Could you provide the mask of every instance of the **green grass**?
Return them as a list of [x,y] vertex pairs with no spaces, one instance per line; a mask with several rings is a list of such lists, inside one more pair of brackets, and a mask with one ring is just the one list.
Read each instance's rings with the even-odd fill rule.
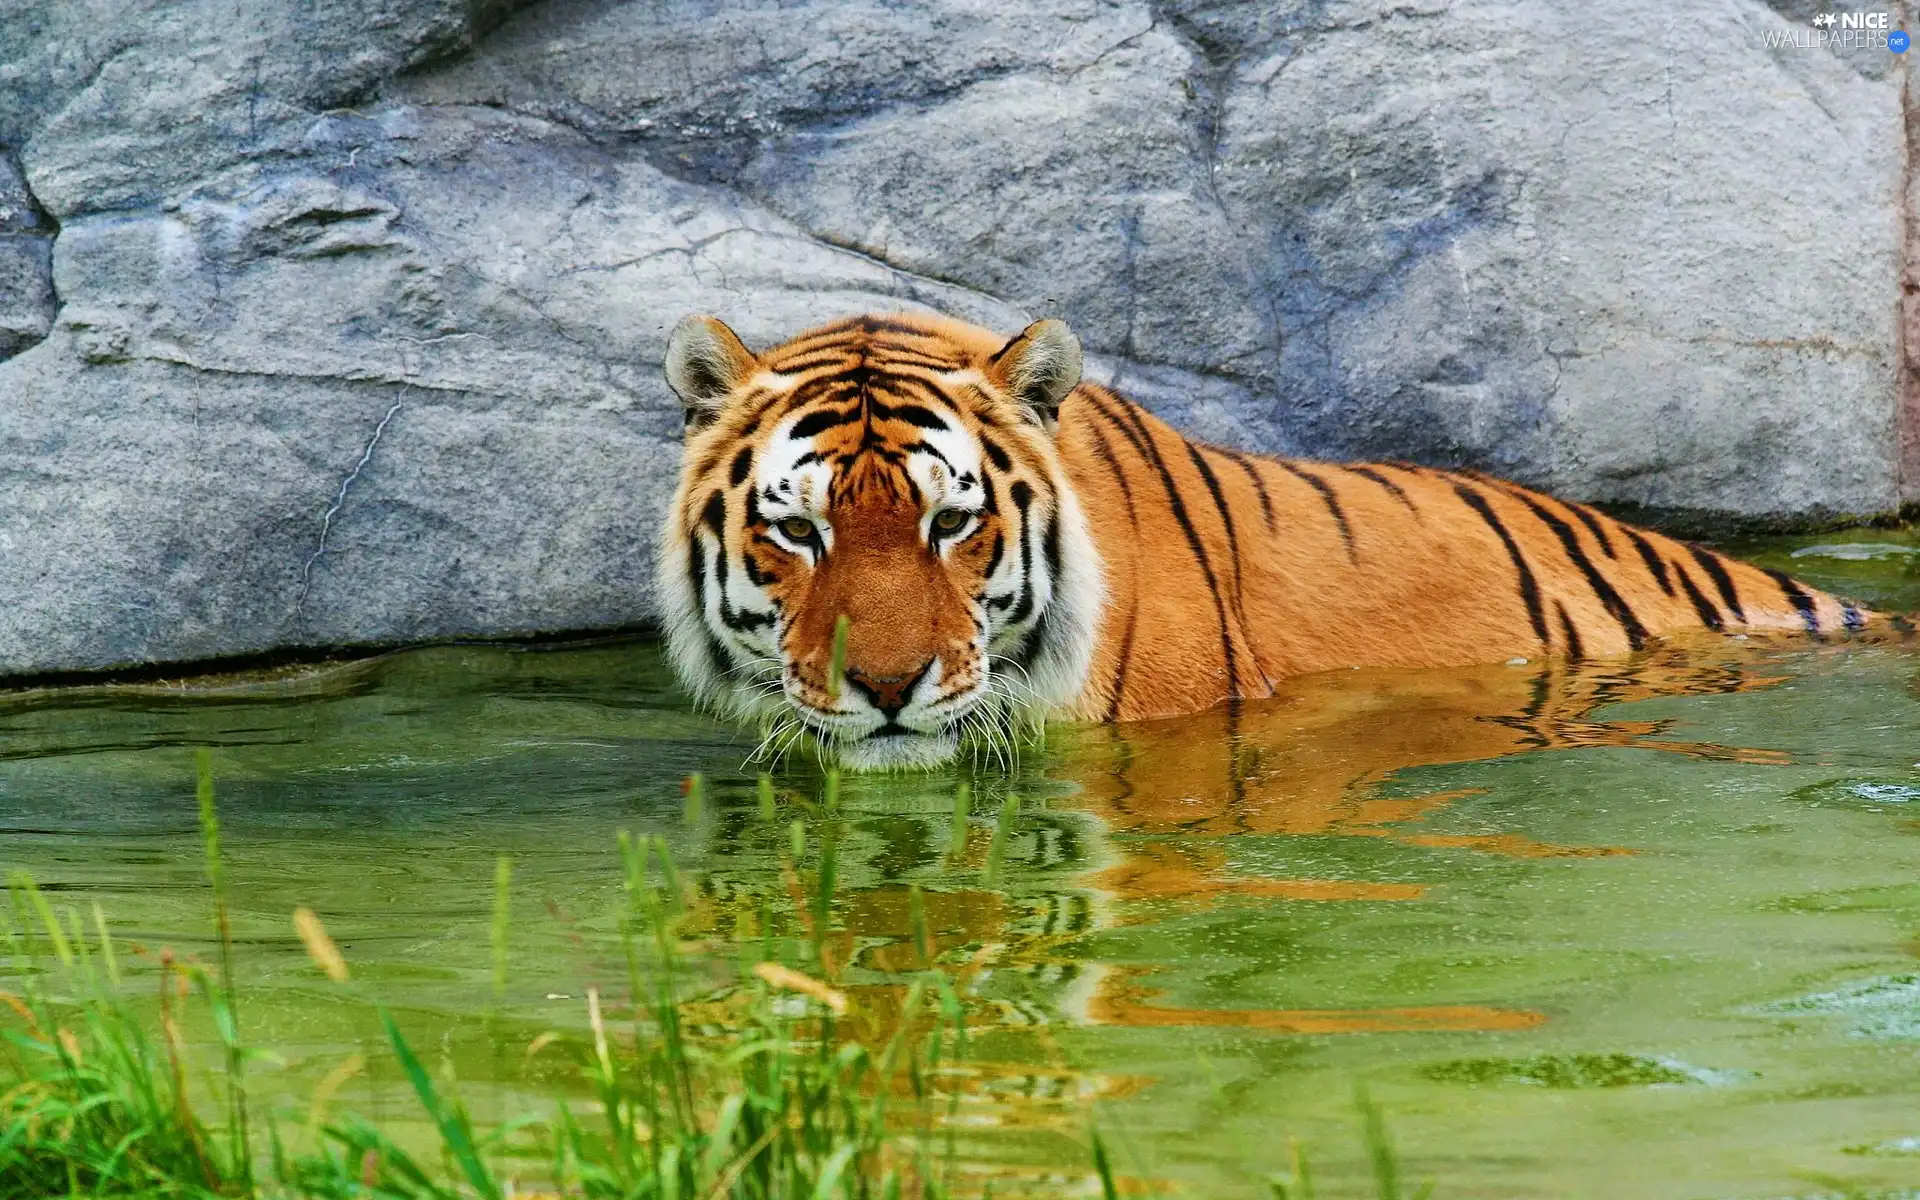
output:
[[[428,1147],[402,1145],[393,1134],[353,1114],[329,1116],[331,1095],[360,1063],[356,1059],[318,1084],[303,1111],[265,1106],[248,1092],[248,1067],[277,1056],[244,1040],[211,770],[200,758],[198,798],[218,964],[212,969],[159,952],[156,1011],[136,1003],[105,913],[58,909],[24,872],[12,876],[0,926],[17,994],[0,991],[0,1200],[61,1196],[248,1197],[324,1200],[497,1200],[543,1192],[603,1200],[944,1199],[962,1186],[952,1121],[960,1095],[949,1079],[970,1053],[961,998],[934,961],[918,889],[911,894],[912,930],[922,966],[893,1012],[851,1012],[826,952],[837,883],[832,829],[803,873],[805,840],[797,824],[787,871],[807,935],[789,961],[779,961],[772,938],[740,963],[736,1025],[722,1038],[691,1036],[682,1020],[691,979],[677,933],[689,887],[660,838],[621,836],[620,936],[633,1004],[623,1015],[588,990],[589,1037],[577,1039],[578,1086],[550,1097],[537,1115],[482,1125],[463,1101],[449,1069],[430,1070],[393,1016],[351,980],[351,966],[310,910],[292,915],[297,932],[344,1004],[375,1003],[388,1052],[433,1133]],[[1360,1094],[1364,1136],[1380,1200],[1402,1200],[1399,1173],[1379,1111]],[[506,989],[512,866],[499,860],[491,943],[495,1002]],[[1088,1188],[1106,1197],[1143,1193],[1145,1182],[1116,1180],[1108,1147],[1089,1115]],[[1315,1195],[1305,1159],[1295,1148],[1292,1175],[1272,1179],[1272,1195],[1291,1200]],[[697,777],[688,786],[689,809],[706,802]],[[186,1027],[212,1034],[191,1043]]]

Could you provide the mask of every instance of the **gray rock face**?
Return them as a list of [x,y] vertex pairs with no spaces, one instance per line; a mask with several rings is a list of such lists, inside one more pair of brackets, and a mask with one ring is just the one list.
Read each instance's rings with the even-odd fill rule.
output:
[[0,156],[0,361],[47,336],[56,308],[51,279],[52,228],[38,210],[16,164]]
[[667,330],[685,311],[714,310],[762,345],[850,310],[925,306],[1007,329],[1044,314],[1072,321],[1090,352],[1090,369],[1200,436],[1263,450],[1474,465],[1586,498],[1753,520],[1890,511],[1911,495],[1898,323],[1907,179],[1899,60],[1882,49],[1772,46],[1809,17],[1726,0],[1683,15],[1639,1],[1598,12],[1503,3],[933,3],[929,4],[366,1],[304,5],[31,0],[0,10],[0,141],[25,167],[0,179],[0,674],[83,669],[310,646],[621,626],[649,620],[652,531],[676,470],[679,412],[658,375]]

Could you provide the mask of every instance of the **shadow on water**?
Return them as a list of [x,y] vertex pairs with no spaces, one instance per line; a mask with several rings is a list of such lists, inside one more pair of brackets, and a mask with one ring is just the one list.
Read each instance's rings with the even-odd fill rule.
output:
[[[1046,1193],[1054,1166],[1082,1163],[1086,1105],[1095,1101],[1155,1180],[1195,1195],[1258,1195],[1290,1132],[1314,1148],[1334,1189],[1362,1175],[1346,1095],[1359,1078],[1388,1109],[1411,1168],[1455,1195],[1784,1195],[1919,1184],[1920,1048],[1920,1012],[1906,1013],[1920,929],[1920,704],[1913,652],[1899,643],[1742,642],[1702,636],[1609,664],[1501,665],[1450,672],[1347,672],[1296,681],[1273,699],[1178,720],[1055,730],[1010,773],[969,766],[928,776],[847,779],[837,810],[819,808],[820,773],[805,761],[781,765],[775,819],[761,816],[747,734],[687,711],[652,644],[428,649],[273,678],[55,691],[0,699],[0,857],[66,894],[98,899],[132,939],[204,952],[207,934],[187,746],[215,748],[234,908],[258,1040],[284,1049],[286,1089],[296,1095],[376,1035],[369,1011],[329,998],[287,922],[295,904],[319,910],[368,987],[402,1007],[505,1115],[565,1072],[525,1053],[543,1028],[578,1029],[585,988],[623,989],[614,930],[617,830],[663,834],[698,890],[685,946],[707,963],[693,1013],[714,1032],[731,1020],[735,948],[794,933],[801,908],[779,863],[794,833],[835,842],[842,880],[828,948],[847,991],[874,1001],[896,994],[917,965],[908,888],[922,887],[935,955],[961,983],[987,1064],[964,1082],[971,1155],[1001,1192]],[[495,855],[513,856],[516,903],[508,994],[492,1000],[488,929]],[[373,1068],[341,1094],[374,1117],[404,1113],[396,1080]],[[706,811],[689,823],[678,784],[692,770],[713,781]],[[956,817],[951,796],[964,781],[975,799]]]

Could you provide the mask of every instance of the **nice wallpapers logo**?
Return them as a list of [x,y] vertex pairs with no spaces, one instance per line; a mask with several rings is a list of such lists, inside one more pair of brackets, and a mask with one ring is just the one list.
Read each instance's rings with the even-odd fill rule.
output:
[[1898,54],[1906,52],[1910,45],[1910,36],[1906,31],[1894,28],[1891,13],[1884,12],[1828,12],[1815,15],[1807,28],[1765,30],[1765,42],[1769,49],[1824,49],[1835,50],[1882,49]]

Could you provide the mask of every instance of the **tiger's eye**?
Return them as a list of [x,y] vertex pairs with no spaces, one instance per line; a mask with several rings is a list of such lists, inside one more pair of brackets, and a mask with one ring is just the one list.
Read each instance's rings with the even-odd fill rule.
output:
[[968,521],[970,514],[964,510],[949,508],[936,513],[932,521],[933,530],[942,534],[952,534],[958,532]]
[[816,531],[815,525],[811,520],[800,517],[788,517],[777,522],[777,527],[782,534],[792,541],[804,543],[812,539]]

